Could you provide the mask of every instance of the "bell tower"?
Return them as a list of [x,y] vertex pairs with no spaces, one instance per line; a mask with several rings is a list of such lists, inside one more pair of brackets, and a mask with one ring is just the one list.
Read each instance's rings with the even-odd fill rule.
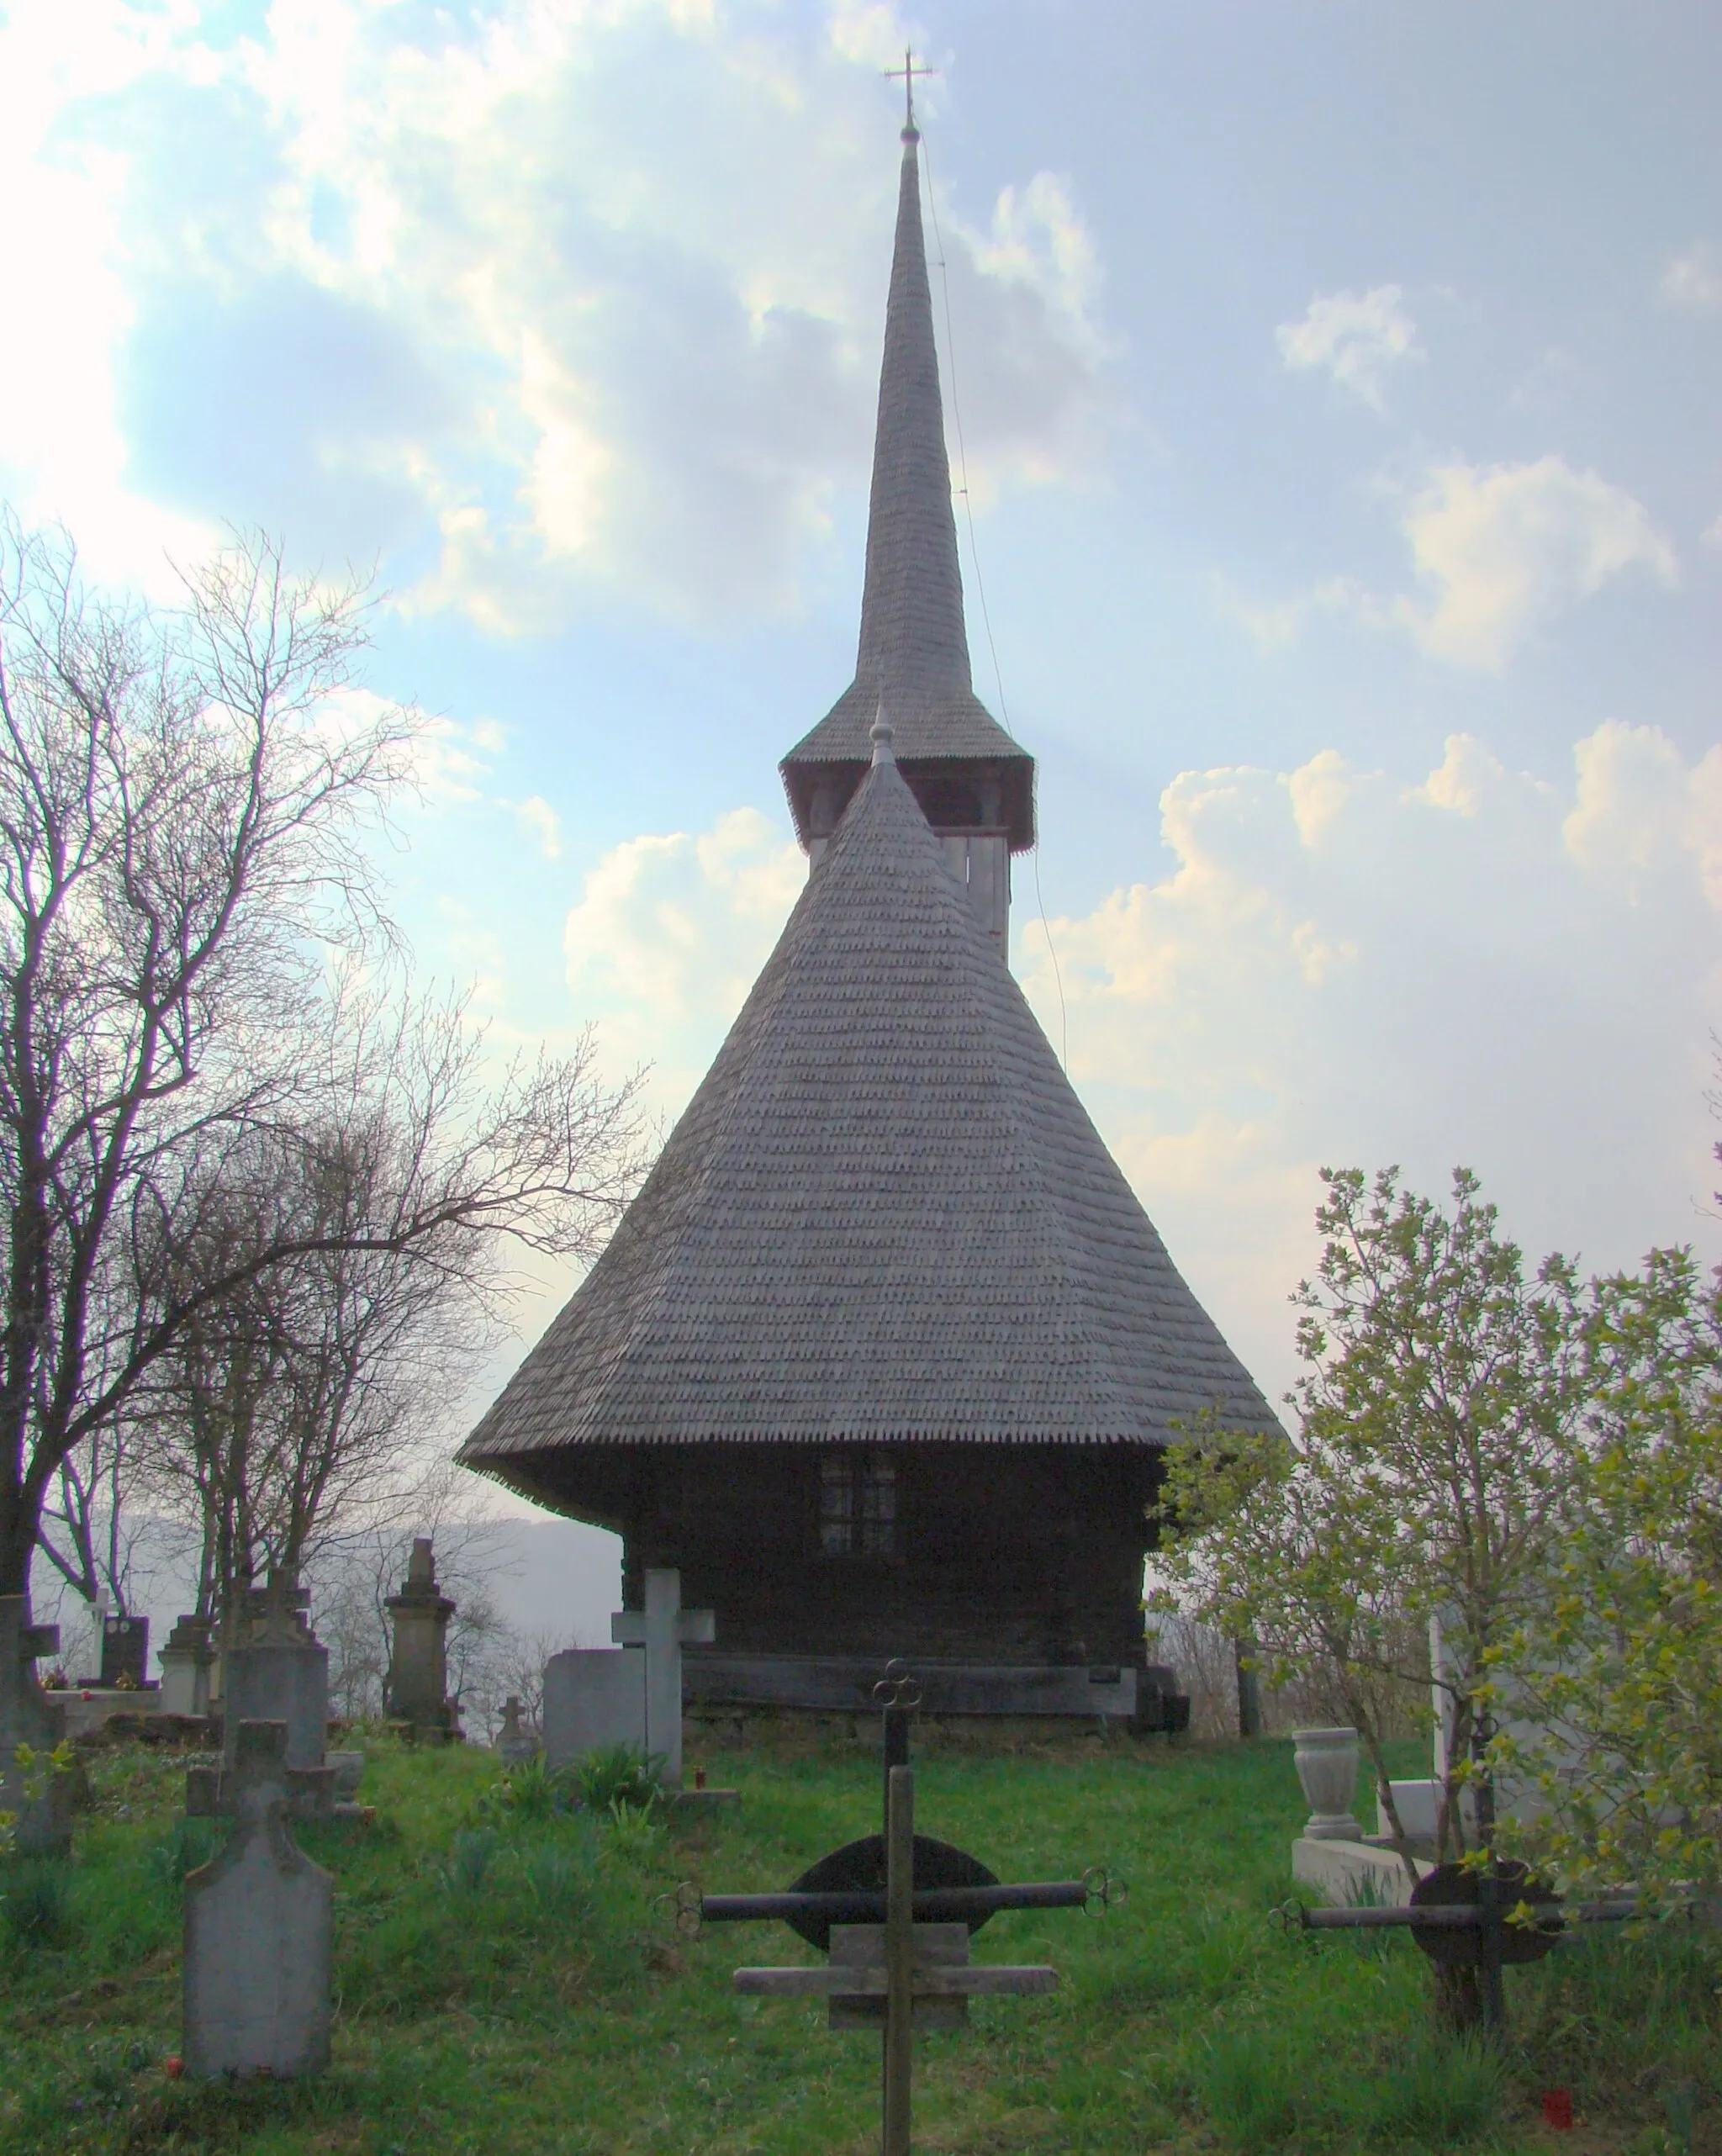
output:
[[826,717],[792,749],[779,765],[799,835],[815,869],[871,760],[870,728],[880,718],[892,728],[897,765],[1001,958],[1007,949],[1011,855],[1034,844],[1034,762],[987,711],[973,690],[921,209],[918,140],[911,109],[903,132],[900,198],[881,370],[856,678]]

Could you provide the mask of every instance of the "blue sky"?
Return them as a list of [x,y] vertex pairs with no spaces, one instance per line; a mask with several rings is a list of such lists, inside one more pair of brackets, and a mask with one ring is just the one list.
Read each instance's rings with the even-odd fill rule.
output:
[[[1714,123],[1722,20],[1714,6],[1536,0],[885,5],[575,0],[281,0],[274,7],[18,0],[0,8],[0,152],[12,307],[0,351],[0,489],[29,517],[65,519],[94,573],[159,590],[230,521],[277,531],[301,564],[376,561],[388,591],[370,684],[440,714],[390,873],[423,969],[471,983],[499,1045],[563,1039],[593,1017],[617,1070],[649,1060],[660,1114],[684,1101],[766,953],[802,879],[774,766],[852,674],[872,412],[895,185],[899,91],[879,77],[909,37],[938,66],[922,111],[974,530],[998,657],[996,677],[963,536],[979,689],[1040,760],[1041,857],[1017,863],[1013,963],[1091,1110],[1192,1281],[1270,1392],[1292,1375],[1290,1287],[1308,1263],[1319,1164],[1398,1160],[1425,1186],[1472,1164],[1524,1243],[1612,1266],[1672,1239],[1722,1255],[1709,1203],[1722,903],[1722,139]],[[530,1339],[568,1283],[549,1279],[520,1310]]]

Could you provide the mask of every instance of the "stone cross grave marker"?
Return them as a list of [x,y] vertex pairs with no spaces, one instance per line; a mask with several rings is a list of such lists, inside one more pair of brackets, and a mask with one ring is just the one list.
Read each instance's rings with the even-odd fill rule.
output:
[[[59,1651],[59,1627],[31,1624],[27,1597],[0,1595],[0,1810],[13,1815],[16,1850],[25,1856],[64,1855],[71,1846],[73,1777],[46,1768],[41,1760],[65,1739],[65,1709],[44,1691],[34,1675],[34,1662]],[[37,1763],[27,1772],[16,1757],[21,1745],[38,1756]]]
[[332,1879],[294,1845],[287,1825],[287,1726],[282,1721],[240,1723],[223,1795],[236,1825],[219,1854],[186,1879],[182,1984],[183,2050],[187,2070],[197,2078],[266,2075],[282,2079],[322,2072],[330,2058]]
[[502,1725],[494,1741],[494,1748],[505,1763],[524,1762],[531,1759],[538,1750],[537,1739],[531,1730],[525,1725],[522,1703],[517,1696],[510,1695],[504,1703]]
[[705,1895],[686,1884],[674,1895],[679,1927],[691,1933],[703,1922],[780,1919],[831,1956],[827,1967],[744,1968],[734,1972],[734,1989],[748,1995],[827,1998],[831,2028],[878,2027],[883,2035],[882,2147],[884,2156],[910,2156],[911,2127],[912,2039],[915,2028],[962,2027],[969,1996],[1039,1994],[1057,1989],[1059,1976],[1050,1967],[969,1964],[969,1937],[996,1912],[1014,1908],[1104,1907],[1123,1898],[1123,1888],[1096,1870],[1077,1881],[1005,1885],[975,1859],[952,1846],[915,1834],[913,1775],[907,1760],[908,1718],[920,1695],[912,1677],[895,1662],[874,1693],[885,1712],[885,1832],[835,1850],[780,1894]]
[[715,1614],[710,1609],[682,1609],[679,1570],[648,1567],[646,1572],[644,1611],[621,1611],[611,1615],[612,1640],[621,1646],[644,1648],[644,1749],[664,1758],[663,1780],[666,1789],[679,1791],[683,1772],[682,1646],[686,1644],[711,1644],[716,1639]]

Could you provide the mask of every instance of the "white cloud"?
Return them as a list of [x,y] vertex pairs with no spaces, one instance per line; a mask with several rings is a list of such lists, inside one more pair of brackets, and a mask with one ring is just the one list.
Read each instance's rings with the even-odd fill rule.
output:
[[690,1092],[755,979],[806,879],[806,862],[798,845],[758,811],[742,808],[724,815],[705,832],[638,836],[609,851],[585,877],[582,899],[567,916],[563,940],[567,977],[579,1016],[600,1021],[606,1055],[619,1068],[648,1060],[653,1066],[653,1101],[664,1113],[675,1112]]
[[1669,261],[1659,282],[1659,293],[1666,304],[1681,311],[1699,314],[1722,314],[1722,258],[1713,246],[1701,240]]
[[1481,467],[1457,462],[1435,468],[1402,521],[1424,597],[1396,601],[1392,614],[1428,653],[1451,663],[1492,670],[1501,668],[1524,640],[1545,623],[1628,569],[1641,568],[1671,587],[1678,580],[1678,563],[1672,547],[1633,494],[1590,471],[1576,471],[1558,456],[1547,456],[1530,463]]
[[541,796],[535,795],[517,805],[516,814],[522,826],[536,841],[546,859],[558,859],[561,850],[560,822],[555,809]]
[[1719,514],[1718,517],[1701,533],[1701,543],[1710,548],[1722,549],[1722,514]]
[[1390,283],[1359,294],[1348,291],[1314,296],[1301,320],[1281,325],[1274,334],[1286,367],[1294,370],[1324,369],[1336,383],[1379,411],[1383,408],[1382,388],[1388,369],[1402,362],[1421,361],[1425,356],[1417,342],[1416,324],[1402,304],[1402,288]]
[[129,158],[99,139],[69,145],[53,140],[54,122],[70,101],[113,98],[144,77],[177,72],[177,49],[191,12],[188,3],[145,10],[108,0],[68,9],[52,0],[22,0],[0,17],[0,195],[7,203],[8,328],[0,342],[0,486],[29,522],[63,521],[78,539],[87,567],[100,579],[129,581],[163,599],[180,593],[170,558],[194,559],[209,552],[216,526],[142,498],[126,484],[127,452],[115,389],[115,368],[136,309],[121,264],[123,211],[130,172]]
[[1371,603],[1363,588],[1350,578],[1333,578],[1304,593],[1278,602],[1255,603],[1237,591],[1224,579],[1216,580],[1215,605],[1222,616],[1240,623],[1260,652],[1271,654],[1297,644],[1311,620],[1322,615],[1367,613]]
[[[1715,1235],[1695,1210],[1715,1180],[1704,1094],[1722,1000],[1722,748],[1689,764],[1657,728],[1609,723],[1576,745],[1572,780],[1558,787],[1506,768],[1474,738],[1453,737],[1440,764],[1413,785],[1356,769],[1330,750],[1287,773],[1223,769],[1183,774],[1161,796],[1160,834],[1176,864],[1162,880],[1118,888],[1084,917],[1052,922],[1068,1010],[1071,1074],[1181,1264],[1259,1372],[1277,1386],[1291,1373],[1292,1322],[1282,1298],[1316,1256],[1309,1232],[1321,1164],[1402,1162],[1422,1187],[1440,1189],[1455,1163],[1474,1165],[1531,1253],[1583,1239],[1587,1264],[1630,1263],[1650,1243]],[[1018,961],[1043,1023],[1057,1028],[1057,997],[1038,924],[1021,935]]]
[[[277,0],[253,35],[216,40],[192,1],[71,9],[38,2],[0,29],[0,166],[34,269],[66,303],[24,310],[0,358],[0,459],[24,455],[41,499],[137,553],[226,515],[287,526],[310,552],[414,553],[417,607],[460,606],[490,630],[552,626],[578,584],[612,584],[670,611],[719,613],[793,605],[806,553],[825,542],[833,481],[864,477],[896,175],[881,112],[877,55],[904,41],[894,8],[857,4],[723,17],[705,0],[615,0],[564,8],[515,0],[442,16],[422,35],[415,11],[357,0]],[[990,484],[1047,478],[1083,453],[1077,415],[1096,399],[1094,250],[1064,184],[1045,174],[1000,193],[988,232],[947,225],[971,454]],[[5,409],[30,414],[29,439],[4,435]]]

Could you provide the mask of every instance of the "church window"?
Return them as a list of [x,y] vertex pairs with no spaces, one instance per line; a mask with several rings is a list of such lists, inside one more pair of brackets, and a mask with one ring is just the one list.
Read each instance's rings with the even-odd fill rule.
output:
[[876,1452],[832,1452],[821,1459],[820,1523],[821,1546],[826,1555],[893,1556],[896,1548],[896,1510],[894,1463],[889,1456]]

